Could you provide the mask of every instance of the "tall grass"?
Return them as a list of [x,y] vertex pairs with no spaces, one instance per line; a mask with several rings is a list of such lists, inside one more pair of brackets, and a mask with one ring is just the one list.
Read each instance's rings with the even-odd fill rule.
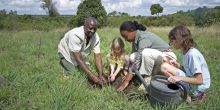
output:
[[[9,81],[9,85],[3,86],[0,87],[0,109],[12,110],[35,109],[64,110],[68,109],[81,110],[102,110],[100,109],[109,110],[114,110],[123,109],[128,110],[132,109],[136,110],[145,109],[152,109],[147,100],[144,99],[144,94],[133,91],[129,94],[117,93],[113,87],[106,85],[102,88],[94,88],[87,84],[87,79],[83,72],[79,71],[74,73],[67,79],[62,76],[62,68],[60,67],[57,52],[57,45],[67,29],[62,29],[48,32],[38,31],[22,31],[16,32],[0,31],[0,74],[4,76]],[[212,81],[211,87],[208,91],[208,96],[205,102],[200,105],[191,105],[184,103],[178,108],[179,110],[186,109],[220,109],[218,105],[220,101],[218,97],[220,94],[220,83],[218,82],[219,78],[220,66],[219,62],[220,60],[219,53],[220,55],[220,43],[219,45],[220,37],[219,26],[203,28],[190,27],[196,42],[198,43],[198,47],[205,57],[210,69]],[[105,55],[110,51],[111,40],[115,37],[120,36],[119,30],[116,28],[104,28],[98,30],[101,40],[101,48],[102,58],[105,63]],[[157,34],[167,41],[167,34],[172,27],[160,28],[150,27],[147,29]],[[126,49],[129,53],[131,45],[132,44],[126,43]],[[180,55],[178,51],[174,51],[177,53],[179,59],[180,59]],[[91,55],[90,60],[93,61],[93,55]],[[93,64],[91,68],[95,69]]]

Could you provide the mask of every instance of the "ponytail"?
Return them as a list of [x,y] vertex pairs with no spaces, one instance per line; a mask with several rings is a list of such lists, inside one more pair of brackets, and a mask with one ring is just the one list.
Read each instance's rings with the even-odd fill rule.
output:
[[120,27],[120,31],[132,31],[130,32],[138,30],[145,31],[146,29],[146,27],[141,24],[140,24],[136,21],[126,21],[122,23]]
[[146,29],[146,27],[141,24],[140,25],[137,21],[133,21],[133,22],[136,26],[137,31],[138,30],[145,31]]

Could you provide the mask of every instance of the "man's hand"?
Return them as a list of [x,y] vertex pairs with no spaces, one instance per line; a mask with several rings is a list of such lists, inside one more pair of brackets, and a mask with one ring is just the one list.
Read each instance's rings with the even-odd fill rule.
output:
[[107,83],[107,81],[103,75],[99,75],[99,79],[101,80],[103,84]]
[[89,75],[88,77],[90,81],[91,80],[93,83],[98,84],[102,84],[102,80],[100,80],[97,76],[93,75]]

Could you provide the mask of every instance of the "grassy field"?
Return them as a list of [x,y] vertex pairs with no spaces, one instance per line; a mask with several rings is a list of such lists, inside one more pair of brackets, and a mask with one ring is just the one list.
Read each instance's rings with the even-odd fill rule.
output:
[[[93,88],[87,85],[87,81],[85,76],[81,71],[71,74],[69,79],[62,77],[62,68],[60,67],[57,52],[57,45],[67,29],[63,29],[61,30],[55,30],[47,32],[39,31],[22,31],[16,32],[0,31],[0,74],[4,76],[9,82],[9,86],[0,86],[0,110],[23,110],[27,109],[30,110],[34,109],[39,110],[43,109],[50,110],[68,110],[70,109],[79,110],[131,110],[152,109],[147,100],[144,99],[144,94],[134,92],[128,93],[130,94],[117,93],[113,87],[106,85],[101,89],[99,88]],[[220,26],[213,26],[204,28],[190,27],[195,40],[198,44],[198,47],[204,55],[209,66],[212,81],[210,89],[208,91],[208,96],[205,102],[200,105],[191,105],[184,103],[176,109],[180,110],[192,110],[196,109],[211,110],[215,110],[220,109],[219,102],[220,104],[220,83],[218,82],[220,78],[219,74],[220,72],[220,32],[219,30]],[[116,36],[120,36],[117,28],[104,28],[98,30],[101,40],[102,57],[105,61],[105,55],[109,52],[111,40]],[[167,34],[172,27],[149,27],[148,30],[157,34],[167,41]],[[126,43],[126,48],[129,52],[131,44]],[[179,60],[181,59],[180,52],[176,51]],[[91,55],[90,60],[93,61],[93,55]]]

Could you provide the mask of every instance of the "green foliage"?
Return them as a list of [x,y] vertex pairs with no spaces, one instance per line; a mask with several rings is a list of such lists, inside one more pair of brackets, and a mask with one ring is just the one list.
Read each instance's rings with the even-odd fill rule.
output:
[[178,13],[174,14],[167,18],[169,20],[171,24],[169,25],[171,26],[174,25],[172,26],[179,25],[183,25],[190,26],[195,24],[195,23],[192,17],[182,13]]
[[206,17],[206,16],[209,12],[210,10],[206,7],[202,7],[204,8],[198,8],[192,11],[189,11],[188,14],[192,16],[194,18],[195,24],[195,25],[202,26],[204,25],[207,18]]
[[185,14],[187,14],[193,17],[194,21],[195,21],[195,25],[200,26],[209,26],[213,24],[219,23],[220,21],[220,11],[219,6],[214,7],[216,8],[212,8],[202,7],[201,9],[201,7],[191,11],[186,12]]
[[111,12],[107,15],[110,16],[129,16],[129,14],[124,12],[120,12],[115,11]]
[[183,15],[185,14],[181,14],[177,13],[179,14],[168,15],[164,15],[159,17],[151,17],[137,16],[133,17],[125,16],[112,16],[108,17],[108,18],[107,22],[108,26],[113,27],[118,27],[120,26],[122,22],[129,20],[134,21],[134,20],[139,22],[140,23],[145,25],[146,26],[172,26],[181,25],[185,25],[189,26],[194,25],[194,22],[192,17],[191,16]]
[[0,16],[1,20],[0,21],[0,30],[21,31],[19,30],[38,30],[47,31],[58,28],[59,27],[66,27],[69,22],[71,17],[69,16],[64,16],[66,17],[60,16],[54,17],[42,16],[24,15],[17,15],[16,12],[12,11],[8,14],[5,14],[4,10],[2,11],[0,11],[0,14],[4,16]]
[[17,15],[17,11],[9,10],[11,11],[7,14],[10,15]]
[[77,12],[77,26],[80,26],[84,24],[84,21],[86,17],[91,16],[96,18],[98,22],[99,26],[103,26],[106,25],[107,15],[107,13],[101,3],[101,0],[83,0],[82,3],[79,4]]
[[220,9],[218,5],[214,8],[209,8],[205,7],[196,9],[197,10],[192,10],[187,12],[179,11],[175,14],[165,15],[157,17],[151,16],[129,16],[128,13],[114,11],[110,13],[106,17],[106,13],[103,6],[101,4],[100,0],[93,0],[92,2],[89,0],[84,0],[80,5],[78,10],[78,14],[73,16],[72,15],[58,16],[52,17],[46,16],[24,15],[17,15],[17,12],[12,10],[7,13],[6,10],[0,10],[0,30],[20,31],[21,30],[42,30],[47,31],[58,28],[62,28],[67,26],[71,28],[76,27],[82,25],[86,16],[92,16],[96,17],[99,23],[99,26],[119,27],[121,23],[125,21],[130,20],[134,21],[135,20],[147,26],[172,26],[181,25],[194,26],[192,25],[201,26],[209,26],[215,24],[220,24]]
[[77,27],[78,22],[77,21],[77,16],[72,16],[69,23],[68,22],[68,27],[73,28],[73,27]]
[[117,11],[113,11],[109,13],[108,12],[108,16],[117,16],[118,12]]
[[3,24],[5,17],[6,19],[7,13],[5,9],[4,9],[2,10],[0,10],[0,30],[4,28],[4,22]]
[[120,12],[115,11],[111,12],[107,15],[110,16],[129,16],[129,14],[124,12]]
[[213,24],[220,23],[220,6],[216,6],[215,8],[211,9],[211,11],[208,11],[210,12],[206,14],[206,18],[205,25],[209,25],[208,26]]
[[156,14],[158,16],[160,15],[158,14],[163,12],[163,7],[160,6],[160,4],[153,4],[152,6],[151,4],[150,11],[151,9],[151,13],[152,15]]
[[129,16],[129,14],[124,12],[119,12],[119,16]]

